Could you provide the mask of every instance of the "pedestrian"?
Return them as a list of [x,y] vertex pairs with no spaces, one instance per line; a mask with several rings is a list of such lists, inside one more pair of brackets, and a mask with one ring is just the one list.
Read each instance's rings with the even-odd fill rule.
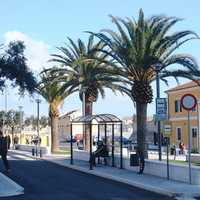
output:
[[11,140],[10,135],[6,135],[5,138],[7,141],[7,148],[10,149]]
[[106,163],[107,165],[106,160],[105,158],[108,157],[109,152],[108,151],[107,145],[104,143],[106,142],[100,141],[97,142],[97,147],[96,151],[93,152],[91,156],[89,161],[92,165],[96,166],[95,158],[98,157],[104,157],[105,165]]
[[184,154],[184,149],[185,147],[183,142],[180,142],[179,144],[180,154]]
[[7,138],[2,136],[4,135],[3,134],[1,130],[0,131],[0,154],[6,170],[6,172],[10,172],[10,168],[7,158],[8,147],[7,149],[8,145],[7,142]]

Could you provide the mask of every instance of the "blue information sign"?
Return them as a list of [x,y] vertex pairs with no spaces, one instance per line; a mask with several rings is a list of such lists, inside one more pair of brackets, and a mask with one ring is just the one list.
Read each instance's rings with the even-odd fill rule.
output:
[[157,98],[156,101],[156,120],[159,121],[166,120],[167,118],[167,99],[165,98]]

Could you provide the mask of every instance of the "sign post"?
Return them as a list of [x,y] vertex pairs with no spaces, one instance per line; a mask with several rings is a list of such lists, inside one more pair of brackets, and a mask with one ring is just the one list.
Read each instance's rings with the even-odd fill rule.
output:
[[161,125],[160,121],[168,119],[167,118],[167,99],[165,98],[156,98],[156,117],[158,132],[157,131],[158,135],[158,149],[159,159],[161,162],[162,158],[162,153],[161,142],[161,138],[160,125]]
[[167,118],[167,99],[165,98],[157,98],[156,101],[156,120],[159,121],[166,120]]
[[171,125],[167,124],[169,125],[164,125],[164,135],[167,139],[166,144],[167,142],[167,178],[169,181],[169,138],[170,136],[172,131],[171,130]]
[[182,96],[181,101],[181,105],[184,109],[188,111],[188,155],[189,171],[189,181],[190,185],[192,181],[191,178],[191,143],[192,139],[191,141],[190,125],[190,111],[195,108],[197,104],[197,100],[195,96],[191,94],[186,94]]

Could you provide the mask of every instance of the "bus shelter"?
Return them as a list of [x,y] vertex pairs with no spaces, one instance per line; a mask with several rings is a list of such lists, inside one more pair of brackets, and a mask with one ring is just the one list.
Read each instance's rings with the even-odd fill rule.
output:
[[[94,125],[96,128],[96,136],[97,142],[101,139],[103,138],[104,140],[105,145],[109,146],[109,158],[111,155],[111,166],[114,167],[115,165],[115,153],[117,152],[119,159],[119,165],[122,170],[123,166],[123,141],[122,126],[122,122],[119,118],[114,115],[110,114],[100,114],[96,115],[93,115],[81,116],[72,120],[71,125],[71,131],[70,129],[71,137],[70,149],[71,155],[71,164],[74,164],[73,153],[74,148],[73,145],[73,127],[77,125],[88,126],[89,142],[89,154],[90,158],[91,158],[93,150],[94,135],[93,130],[92,132]],[[93,169],[91,162],[90,164],[90,169]],[[118,144],[117,148],[116,149],[116,144]]]

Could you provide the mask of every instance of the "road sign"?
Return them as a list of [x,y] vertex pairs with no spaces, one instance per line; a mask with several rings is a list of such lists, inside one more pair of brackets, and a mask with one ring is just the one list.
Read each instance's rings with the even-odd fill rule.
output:
[[156,101],[156,120],[160,121],[168,119],[167,118],[167,99],[165,98],[157,98]]
[[197,103],[197,100],[195,96],[191,94],[186,94],[182,96],[181,101],[181,105],[185,110],[189,111],[195,108]]
[[192,136],[190,132],[190,111],[194,109],[195,108],[197,104],[197,100],[195,96],[191,94],[186,94],[182,96],[181,101],[181,105],[184,109],[188,111],[188,156],[189,172],[189,181],[190,185],[192,182],[191,165],[191,151],[192,143],[191,145],[192,140]]
[[170,137],[172,132],[172,128],[171,125],[164,125],[164,131],[163,135],[166,137]]

